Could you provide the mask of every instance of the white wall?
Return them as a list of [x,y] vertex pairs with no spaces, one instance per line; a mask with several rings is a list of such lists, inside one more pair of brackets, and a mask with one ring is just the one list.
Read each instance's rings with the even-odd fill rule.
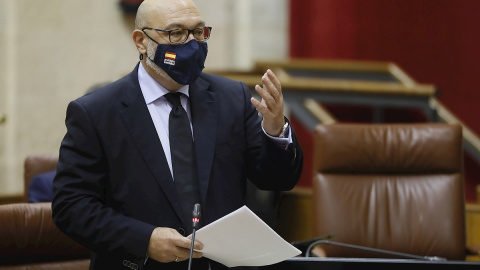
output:
[[213,27],[212,37],[209,43],[209,55],[206,65],[206,69],[226,69],[247,70],[253,67],[256,60],[282,60],[288,57],[288,0],[197,0],[196,3],[205,21]]
[[[131,39],[134,17],[125,15],[120,8],[117,0],[0,0],[0,74],[0,114],[5,112],[7,119],[5,123],[0,123],[0,196],[23,193],[23,161],[28,154],[37,153],[58,153],[58,148],[66,130],[64,124],[65,110],[68,102],[82,95],[94,84],[115,80],[130,72],[138,61],[138,54]],[[206,65],[207,70],[230,69],[249,70],[257,59],[276,59],[281,60],[287,57],[288,50],[287,29],[288,25],[287,8],[288,0],[264,0],[260,1],[248,0],[195,0],[204,20],[213,28]]]

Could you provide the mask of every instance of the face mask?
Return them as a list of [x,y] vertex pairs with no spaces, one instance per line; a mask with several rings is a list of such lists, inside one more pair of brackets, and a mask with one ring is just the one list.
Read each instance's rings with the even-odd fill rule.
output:
[[193,39],[186,43],[177,45],[163,44],[158,44],[153,61],[147,54],[148,59],[153,62],[170,76],[177,84],[186,85],[192,83],[199,77],[204,67],[204,63],[207,55],[208,49],[207,43],[203,42],[199,42]]

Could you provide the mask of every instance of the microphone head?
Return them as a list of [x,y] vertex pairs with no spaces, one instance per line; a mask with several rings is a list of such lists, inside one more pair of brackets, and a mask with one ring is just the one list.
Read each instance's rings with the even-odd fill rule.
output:
[[198,203],[194,205],[194,209],[192,213],[192,220],[193,228],[196,229],[199,223],[200,218],[201,214],[200,209],[200,203],[199,205]]
[[193,208],[192,217],[194,218],[198,218],[198,220],[201,216],[201,208],[200,203],[199,205],[198,203],[194,205],[194,210]]

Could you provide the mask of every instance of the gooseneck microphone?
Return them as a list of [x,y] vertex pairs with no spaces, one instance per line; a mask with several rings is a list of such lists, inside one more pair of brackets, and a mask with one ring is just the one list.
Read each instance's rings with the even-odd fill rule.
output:
[[[307,240],[299,241],[294,241],[290,243],[292,245],[298,249],[303,253],[301,254],[306,254],[306,251],[310,246],[313,243],[320,240],[326,240],[331,238],[334,236],[331,234],[327,235],[325,235],[315,238]],[[309,257],[309,254],[307,254],[306,257]]]
[[319,244],[324,244],[338,246],[373,252],[390,255],[397,256],[410,259],[424,260],[431,261],[445,261],[446,259],[441,257],[433,256],[419,256],[411,254],[404,253],[386,250],[355,245],[325,240],[319,240],[310,244],[307,249],[305,257],[310,257],[310,254],[313,247]]
[[200,203],[199,205],[198,203],[194,205],[194,208],[192,214],[192,225],[193,229],[192,233],[191,244],[189,260],[188,269],[189,270],[191,269],[191,265],[193,254],[195,237],[196,227],[197,229],[200,220],[201,214],[201,210]]

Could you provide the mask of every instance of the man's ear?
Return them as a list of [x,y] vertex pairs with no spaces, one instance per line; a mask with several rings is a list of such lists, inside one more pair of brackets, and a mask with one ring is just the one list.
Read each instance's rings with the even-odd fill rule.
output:
[[147,49],[146,48],[146,44],[147,42],[144,33],[140,30],[137,29],[133,31],[132,36],[134,42],[140,54],[145,54]]

